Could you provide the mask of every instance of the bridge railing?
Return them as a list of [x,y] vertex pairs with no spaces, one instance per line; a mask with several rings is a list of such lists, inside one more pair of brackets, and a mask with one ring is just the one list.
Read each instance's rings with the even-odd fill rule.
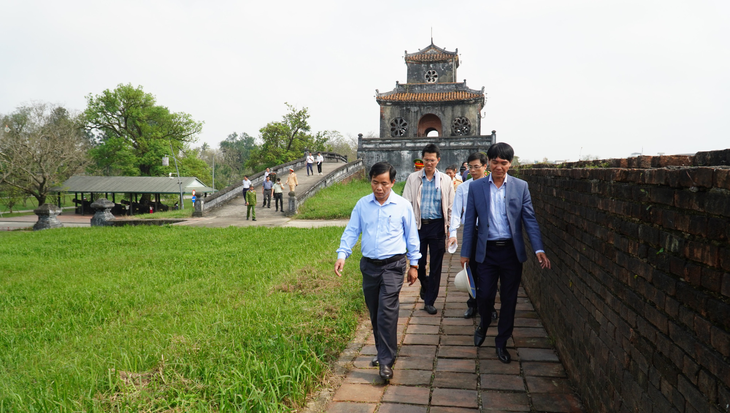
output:
[[[199,198],[196,202],[195,209],[193,216],[200,217],[211,211],[224,205],[234,198],[238,196],[242,195],[243,185],[242,181],[229,186],[205,198]],[[279,165],[270,168],[271,172],[281,175],[281,173],[288,172],[289,167],[295,170],[301,169],[306,167],[306,158],[302,157],[292,161]],[[326,161],[343,162],[347,163],[348,156],[330,152],[320,152]],[[255,186],[262,184],[265,178],[264,171],[262,171],[249,176],[252,185]]]
[[335,183],[340,182],[364,169],[364,164],[362,159],[357,160],[346,164],[329,173],[308,189],[300,193],[295,193],[295,196],[289,195],[289,205],[286,214],[288,217],[296,214],[300,205],[313,196],[320,190],[329,186]]

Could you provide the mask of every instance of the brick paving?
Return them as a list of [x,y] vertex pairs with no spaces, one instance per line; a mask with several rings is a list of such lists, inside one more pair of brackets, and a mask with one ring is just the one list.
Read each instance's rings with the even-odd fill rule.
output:
[[419,296],[419,284],[402,287],[398,336],[399,352],[393,368],[394,378],[387,384],[378,376],[378,367],[371,367],[369,363],[375,353],[372,334],[367,334],[367,338],[344,357],[346,370],[341,384],[324,410],[329,413],[344,412],[361,412],[384,413],[392,412],[447,413],[506,412],[535,412],[584,413],[579,397],[575,393],[550,339],[524,290],[520,288],[513,336],[507,343],[513,361],[508,364],[501,363],[496,357],[494,343],[497,328],[494,322],[481,349],[473,345],[473,334],[479,319],[463,319],[468,294],[454,289],[453,278],[459,270],[459,254],[445,255],[439,297],[435,304],[439,312],[435,315],[426,314]]

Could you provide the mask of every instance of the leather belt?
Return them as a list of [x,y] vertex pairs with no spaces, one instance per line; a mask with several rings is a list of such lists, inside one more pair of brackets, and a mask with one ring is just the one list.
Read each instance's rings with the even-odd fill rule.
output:
[[498,247],[504,247],[510,245],[513,243],[512,239],[504,239],[502,240],[488,240],[487,242],[487,246]]
[[391,257],[382,260],[369,258],[370,257],[363,257],[365,260],[373,264],[378,265],[383,265],[398,261],[405,258],[407,254],[398,254]]
[[421,219],[421,221],[422,225],[426,225],[439,222],[443,222],[443,218],[440,218],[436,219]]

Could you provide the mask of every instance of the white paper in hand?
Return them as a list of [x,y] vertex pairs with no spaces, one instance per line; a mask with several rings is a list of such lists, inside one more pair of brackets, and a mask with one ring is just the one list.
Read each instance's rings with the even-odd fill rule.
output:
[[458,247],[458,243],[456,242],[452,243],[454,244],[449,245],[448,250],[448,252],[452,254],[455,253]]

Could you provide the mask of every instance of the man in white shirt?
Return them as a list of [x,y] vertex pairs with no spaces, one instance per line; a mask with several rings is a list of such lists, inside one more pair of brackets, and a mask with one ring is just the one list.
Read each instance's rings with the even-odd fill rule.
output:
[[244,178],[242,182],[243,186],[243,195],[245,201],[245,199],[246,193],[249,189],[251,186],[251,181],[249,180],[247,175],[244,175]]
[[312,176],[313,174],[314,176],[313,168],[314,158],[311,153],[312,152],[308,152],[306,158],[306,164],[307,176],[309,176],[311,171]]

